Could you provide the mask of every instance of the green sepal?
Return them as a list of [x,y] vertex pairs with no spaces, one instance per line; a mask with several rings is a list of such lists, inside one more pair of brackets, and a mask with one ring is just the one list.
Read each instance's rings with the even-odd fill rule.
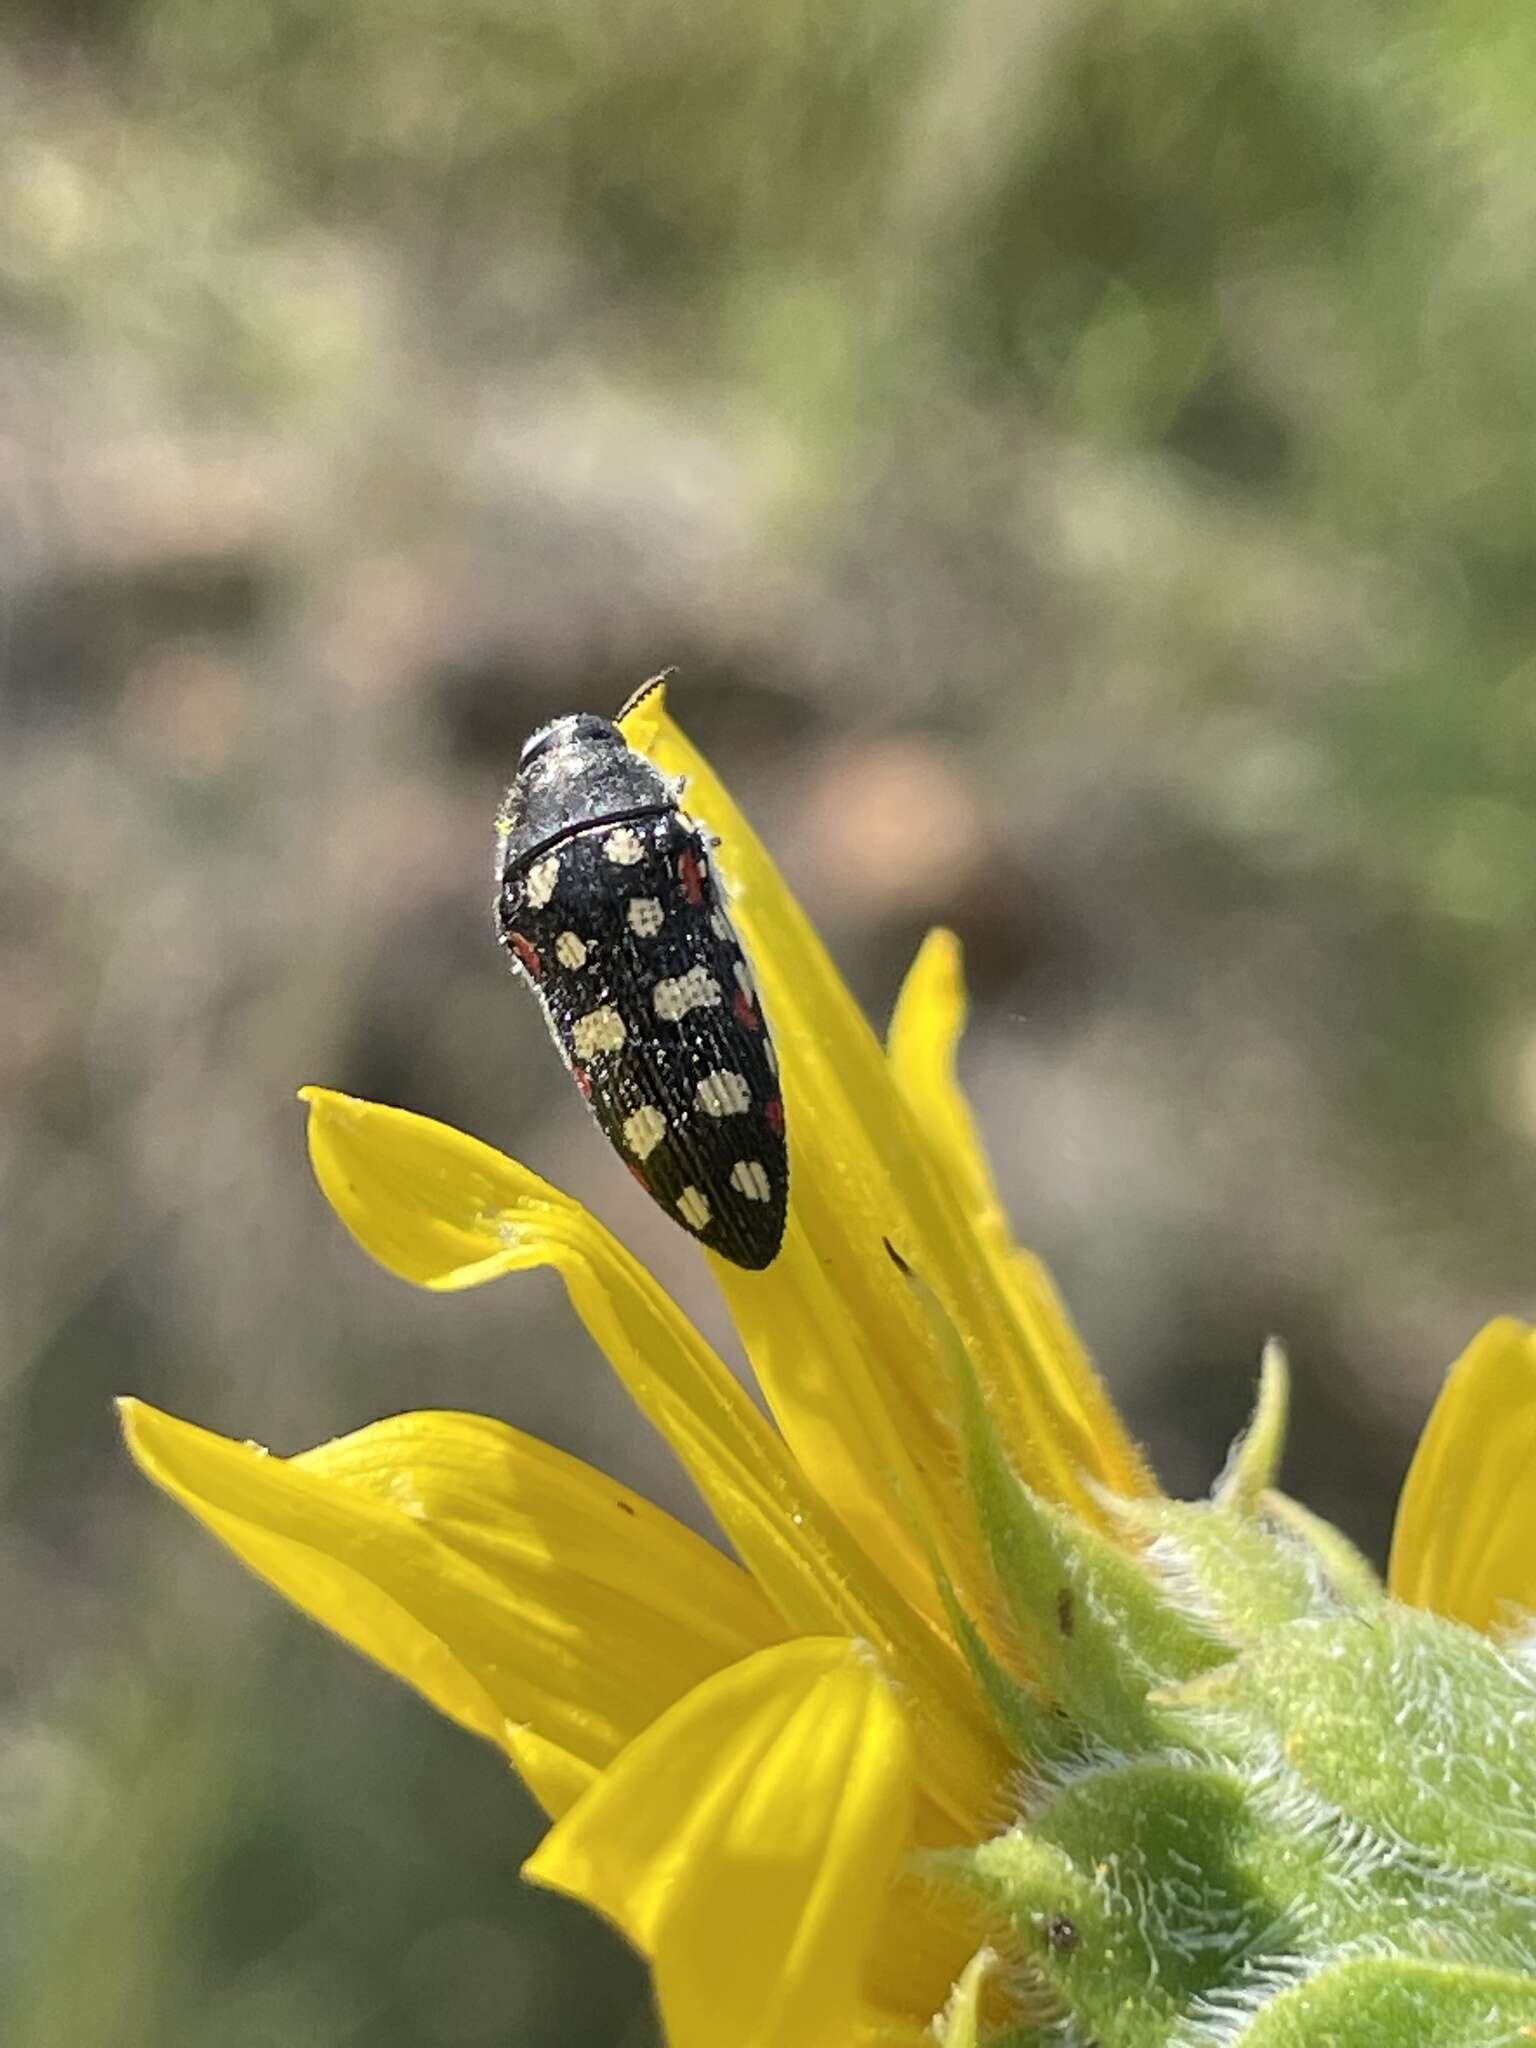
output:
[[1170,1602],[1234,1647],[1256,1641],[1272,1629],[1334,1605],[1309,1549],[1262,1522],[1210,1504],[1152,1500],[1117,1504],[1117,1519],[1147,1545],[1145,1564]]
[[1331,1964],[1309,1980],[1281,1993],[1259,2010],[1243,2029],[1222,2036],[1238,2048],[1383,2048],[1508,2048],[1536,2037],[1536,1982],[1532,1978],[1455,1962],[1445,1964],[1358,1955]]
[[935,1574],[953,1631],[991,1711],[994,1724],[1015,1757],[1029,1770],[1066,1763],[1082,1753],[1076,1726],[1062,1710],[1046,1702],[1034,1689],[1023,1684],[1004,1668],[960,1603],[948,1576],[936,1567]]
[[1250,1831],[1241,1782],[1223,1769],[1190,1763],[1144,1761],[1105,1768],[1067,1786],[1053,1804],[1029,1824],[971,1853],[967,1860],[979,1891],[1011,1924],[1015,1946],[1050,1985],[1085,2035],[1128,2048],[1164,2042],[1189,2010],[1219,1992],[1274,1926],[1275,1903],[1241,1853]]
[[[1463,2040],[1517,2042],[1518,2031],[1458,2033],[1457,2015],[1478,2009],[1472,1984],[1497,1989],[1496,2009],[1521,2018],[1536,1990],[1536,1669],[1464,1627],[1384,1600],[1340,1613],[1307,1563],[1299,1581],[1287,1581],[1291,1542],[1217,1507],[1168,1511],[1163,1530],[1199,1555],[1201,1575],[1255,1617],[1257,1585],[1276,1613],[1301,1584],[1323,1608],[1271,1624],[1219,1668],[1151,1690],[1140,1741],[1111,1738],[1109,1717],[1082,1712],[1078,1757],[1042,1767],[1027,1822],[981,1848],[946,1859],[1008,1925],[1008,1944],[1071,2014],[1048,2038],[1118,2048],[1188,2048],[1210,2023],[1232,2048],[1354,2048],[1355,2042],[1460,2048]],[[1369,1987],[1368,2029],[1340,2028],[1333,1980]],[[1221,1531],[1234,1543],[1230,1586],[1214,1561]],[[1096,1539],[1055,1562],[1097,1562]],[[1385,1969],[1366,1980],[1349,1974],[1365,1958]],[[1265,1565],[1266,1545],[1279,1548],[1285,1571]],[[1422,2016],[1422,2029],[1402,2031],[1404,2012]],[[1053,1514],[1029,1503],[1034,1519],[1050,1528]]]
[[962,1882],[995,1918],[1012,2007],[1004,2034],[987,2036],[973,1979],[938,2031],[949,2048],[1411,2048],[1513,2048],[1536,2029],[1536,1657],[1390,1600],[1370,1567],[1339,1533],[1274,1490],[1289,1390],[1282,1356],[1270,1347],[1254,1420],[1208,1504],[1106,1501],[1110,1534],[1032,1493],[1013,1472],[959,1342],[929,1290],[913,1279],[951,1373],[975,1511],[1013,1627],[1005,1640],[972,1624],[945,1588],[955,1632],[1010,1744],[1032,1772],[1027,1819],[981,1847],[918,1857],[933,1881]]
[[1180,1689],[1179,1702],[1229,1729],[1235,1724],[1267,1738],[1292,1774],[1339,1813],[1442,1867],[1460,1868],[1513,1888],[1530,1901],[1531,1959],[1536,1962],[1536,1673],[1476,1632],[1440,1617],[1386,1601],[1370,1612],[1294,1624],[1225,1667]]
[[[1055,1799],[1023,1826],[973,1852],[949,1857],[949,1878],[967,1874],[976,1891],[1010,1926],[1013,1946],[1060,1999],[1084,2037],[1110,2048],[1156,2048],[1201,2038],[1190,2029],[1202,2012],[1242,2013],[1245,2028],[1300,1983],[1320,1980],[1366,1953],[1445,1972],[1432,1995],[1449,1999],[1452,1981],[1491,1971],[1523,1998],[1535,1996],[1536,1961],[1536,1916],[1532,1900],[1485,1876],[1372,1836],[1274,1772],[1190,1756],[1106,1761],[1062,1786]],[[1353,2033],[1334,2036],[1320,2019],[1317,2031],[1276,2032],[1274,2041],[1323,2048],[1356,2041]],[[1458,2035],[1402,2035],[1429,2048]],[[1249,2033],[1235,2027],[1218,2038],[1249,2048]]]
[[1381,1587],[1362,1558],[1326,1523],[1286,1512],[1294,1506],[1273,1490],[1289,1417],[1290,1373],[1282,1346],[1273,1338],[1265,1347],[1253,1420],[1235,1444],[1209,1504],[1154,1499],[1114,1500],[1110,1505],[1117,1524],[1143,1548],[1146,1563],[1172,1603],[1236,1647],[1253,1642],[1275,1627],[1334,1606],[1359,1604],[1363,1585],[1380,1598]]
[[1383,1582],[1363,1554],[1332,1524],[1286,1495],[1271,1488],[1262,1496],[1262,1510],[1271,1522],[1309,1549],[1322,1579],[1335,1601],[1344,1607],[1373,1607],[1387,1598]]
[[1067,1510],[1043,1500],[1018,1478],[1007,1458],[962,1344],[940,1302],[920,1276],[902,1267],[928,1318],[956,1391],[975,1512],[1019,1639],[1020,1653],[1038,1680],[1040,1692],[1105,1742],[1131,1744],[1157,1740],[1158,1721],[1146,1702],[1149,1688],[1194,1676],[1224,1661],[1230,1650],[1168,1603],[1137,1558]]
[[1254,1515],[1264,1492],[1274,1484],[1283,1454],[1288,1427],[1290,1403],[1290,1377],[1287,1357],[1278,1339],[1271,1338],[1265,1347],[1261,1362],[1259,1389],[1251,1422],[1232,1448],[1226,1467],[1212,1492],[1215,1505],[1236,1515]]
[[1224,1661],[1230,1650],[1166,1601],[1138,1560],[1065,1510],[1041,1499],[1011,1473],[988,1424],[971,1432],[972,1483],[979,1519],[1024,1651],[1045,1693],[1100,1739],[1117,1746],[1158,1740],[1159,1723],[1148,1703],[1148,1689],[1207,1671]]

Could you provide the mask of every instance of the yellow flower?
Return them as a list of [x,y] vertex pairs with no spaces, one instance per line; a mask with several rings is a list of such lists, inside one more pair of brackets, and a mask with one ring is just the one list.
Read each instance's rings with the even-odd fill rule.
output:
[[[553,1819],[529,1875],[591,1901],[647,1954],[673,2048],[819,2048],[919,2042],[948,1999],[952,2043],[976,2041],[1009,1982],[973,1912],[910,1874],[911,1850],[983,1843],[1013,1818],[1018,1755],[979,1672],[1025,1674],[965,1471],[951,1347],[958,1344],[1009,1462],[1039,1495],[1124,1538],[1129,1522],[1106,1504],[1156,1492],[1039,1263],[1013,1246],[953,1068],[965,1008],[956,942],[934,933],[913,963],[883,1051],[771,862],[715,777],[668,718],[658,690],[630,714],[627,737],[667,772],[688,777],[690,806],[711,826],[781,1055],[791,1148],[791,1210],[783,1251],[762,1273],[712,1263],[771,1411],[770,1423],[654,1279],[579,1205],[488,1145],[408,1112],[309,1090],[311,1158],[322,1189],[359,1242],[394,1273],[429,1289],[457,1289],[547,1264],[640,1408],[665,1435],[734,1546],[735,1562],[608,1477],[495,1420],[429,1412],[398,1417],[286,1460],[125,1402],[127,1439],[142,1468],[285,1594],[507,1753]],[[1479,1415],[1508,1431],[1515,1472],[1536,1434],[1536,1357],[1529,1334],[1496,1324],[1457,1367],[1407,1488],[1392,1569],[1395,1592],[1485,1625],[1506,1599],[1536,1605],[1530,1517],[1484,1499],[1468,1484]],[[1464,1518],[1465,1541],[1438,1533],[1445,1502]]]

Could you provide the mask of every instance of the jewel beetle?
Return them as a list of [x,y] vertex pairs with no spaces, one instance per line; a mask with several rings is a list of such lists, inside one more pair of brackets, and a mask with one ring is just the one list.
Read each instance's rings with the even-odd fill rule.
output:
[[500,942],[538,999],[555,1044],[605,1136],[648,1195],[710,1250],[746,1269],[764,1269],[781,1248],[787,1210],[788,1156],[777,1060],[747,958],[726,910],[709,835],[681,807],[682,788],[629,746],[618,725],[590,713],[559,718],[530,735],[498,817],[496,922]]

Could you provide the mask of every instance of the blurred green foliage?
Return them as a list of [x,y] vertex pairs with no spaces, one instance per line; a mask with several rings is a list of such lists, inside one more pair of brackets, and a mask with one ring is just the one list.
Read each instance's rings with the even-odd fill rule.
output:
[[[124,1389],[287,1449],[409,1403],[481,1405],[543,1430],[690,1511],[540,1283],[452,1305],[401,1297],[330,1232],[306,1179],[288,1094],[306,1078],[387,1094],[514,1144],[610,1209],[673,1285],[700,1297],[682,1254],[616,1198],[573,1112],[550,1103],[548,1051],[500,985],[481,900],[496,782],[527,725],[683,661],[689,717],[748,795],[877,1011],[928,917],[962,929],[981,1001],[969,1066],[1023,1234],[1046,1251],[1173,1482],[1212,1471],[1268,1327],[1293,1339],[1303,1391],[1296,1488],[1381,1548],[1392,1486],[1439,1370],[1482,1315],[1529,1304],[1536,1082],[1536,233],[1536,15],[1517,3],[1256,9],[1237,0],[858,0],[843,9],[661,0],[181,0],[13,5],[0,34],[0,1082],[8,1096],[0,1334],[0,2031],[11,2048],[618,2041],[648,2028],[639,1974],[602,1931],[515,1881],[538,1822],[494,1762],[287,1616],[134,1484],[113,1446],[106,1397]],[[911,774],[936,796],[915,857],[880,831]]]

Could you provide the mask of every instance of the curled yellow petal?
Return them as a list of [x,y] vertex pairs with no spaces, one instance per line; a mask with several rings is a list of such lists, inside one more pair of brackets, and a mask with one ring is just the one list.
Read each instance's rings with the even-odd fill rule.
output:
[[126,1441],[141,1468],[289,1599],[416,1688],[448,1715],[534,1765],[534,1790],[548,1805],[563,1772],[565,1799],[698,1680],[783,1634],[782,1624],[743,1571],[654,1505],[589,1466],[496,1421],[455,1413],[401,1415],[291,1459],[279,1458],[128,1400],[121,1405]]
[[[926,1144],[936,1172],[945,1178],[985,1253],[999,1293],[1012,1311],[1016,1341],[997,1352],[994,1370],[981,1376],[992,1395],[997,1422],[1018,1471],[1053,1498],[1076,1498],[1075,1473],[1088,1474],[1111,1491],[1134,1497],[1156,1491],[1142,1457],[1127,1433],[1041,1261],[1014,1246],[1008,1219],[957,1073],[957,1053],[968,1015],[961,949],[955,934],[940,928],[930,931],[912,962],[893,1011],[886,1044],[892,1072]],[[1065,1467],[1052,1470],[1043,1453],[1054,1444],[1064,1453]]]
[[847,2048],[861,2019],[862,1985],[874,1934],[910,1831],[914,1759],[910,1736],[887,1683],[871,1659],[847,1641],[804,1639],[757,1654],[700,1686],[640,1737],[553,1829],[525,1868],[535,1880],[582,1897],[616,1921],[651,1960],[659,2007],[674,2048]]
[[950,1646],[917,1615],[827,1508],[784,1444],[713,1350],[645,1269],[579,1204],[495,1149],[429,1118],[309,1088],[311,1157],[321,1188],[362,1246],[403,1277],[436,1289],[473,1285],[502,1272],[550,1264],[561,1274],[574,1307],[643,1411],[665,1435],[770,1601],[791,1629],[816,1634],[835,1631],[870,1639],[910,1691],[925,1761],[925,1781],[943,1810],[967,1825],[990,1807],[1006,1763],[993,1741],[976,1726],[964,1674]]
[[936,2030],[941,2048],[979,2048],[983,2038],[983,1996],[989,1980],[998,1973],[998,1957],[990,1948],[982,1947],[972,1958],[955,1983],[953,1992]]
[[367,1250],[401,1277],[432,1288],[453,1289],[513,1271],[551,1265],[559,1272],[584,1323],[648,1418],[661,1430],[722,1520],[761,1584],[794,1623],[825,1627],[831,1616],[816,1606],[817,1566],[805,1553],[815,1544],[818,1516],[781,1444],[728,1369],[649,1274],[581,1205],[487,1144],[430,1119],[316,1088],[308,1089],[310,1154],[318,1181],[340,1217]]
[[1483,1329],[1452,1367],[1419,1443],[1399,1503],[1389,1566],[1389,1591],[1399,1599],[1485,1630],[1536,1612],[1536,1508],[1532,1501],[1531,1474],[1536,1468],[1536,1331],[1512,1318],[1500,1318]]

